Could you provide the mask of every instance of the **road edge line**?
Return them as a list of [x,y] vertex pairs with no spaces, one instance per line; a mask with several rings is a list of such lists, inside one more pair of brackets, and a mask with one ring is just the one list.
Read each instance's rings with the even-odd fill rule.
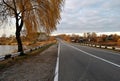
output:
[[98,59],[110,64],[120,68],[120,65],[112,62],[110,61],[97,56],[87,52],[77,48],[78,47],[75,47],[71,45],[66,45],[69,46],[81,52],[85,53],[85,54]]
[[55,72],[54,81],[58,81],[58,77],[59,71],[58,73],[59,67],[59,60],[60,48],[60,42],[58,45],[58,53],[56,65]]

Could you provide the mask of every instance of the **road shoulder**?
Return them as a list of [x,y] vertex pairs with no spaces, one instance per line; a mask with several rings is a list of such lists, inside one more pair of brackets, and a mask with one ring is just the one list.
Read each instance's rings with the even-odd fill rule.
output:
[[3,72],[2,73],[1,75],[0,73],[0,81],[52,81],[54,77],[55,65],[56,65],[57,51],[57,45],[54,45],[52,46],[43,52],[26,60],[25,61],[25,62],[18,64],[16,64],[12,66],[9,68],[8,68]]

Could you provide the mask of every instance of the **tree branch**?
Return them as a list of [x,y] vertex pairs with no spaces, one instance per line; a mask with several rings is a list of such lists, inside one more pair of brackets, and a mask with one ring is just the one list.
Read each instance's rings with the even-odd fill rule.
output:
[[15,12],[15,9],[8,4],[3,0],[3,3]]
[[17,10],[15,0],[13,0],[14,7],[15,9],[15,13],[17,13]]

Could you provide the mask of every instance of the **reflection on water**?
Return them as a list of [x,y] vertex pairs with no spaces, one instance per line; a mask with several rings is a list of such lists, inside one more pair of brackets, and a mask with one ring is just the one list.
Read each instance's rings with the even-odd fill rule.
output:
[[0,45],[0,57],[2,55],[9,54],[15,51],[16,49],[17,51],[17,46],[4,45]]

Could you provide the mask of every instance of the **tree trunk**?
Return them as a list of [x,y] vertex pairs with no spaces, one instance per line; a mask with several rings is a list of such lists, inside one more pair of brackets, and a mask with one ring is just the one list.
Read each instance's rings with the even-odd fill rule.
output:
[[20,36],[20,31],[19,33],[16,29],[16,38],[18,46],[18,52],[20,52],[20,55],[24,55],[22,43]]
[[21,18],[21,22],[19,26],[19,21],[17,16],[16,18],[16,38],[18,46],[18,52],[20,52],[20,55],[24,55],[23,47],[20,35],[22,35],[20,33],[23,26],[23,20]]

